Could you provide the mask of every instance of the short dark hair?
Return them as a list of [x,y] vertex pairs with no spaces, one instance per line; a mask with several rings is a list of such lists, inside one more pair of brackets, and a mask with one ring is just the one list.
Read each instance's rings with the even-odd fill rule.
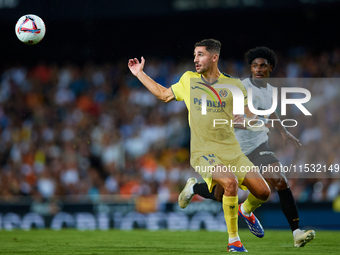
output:
[[221,46],[221,42],[215,39],[205,39],[198,42],[194,45],[194,48],[202,46],[206,47],[206,50],[210,52],[211,51],[217,51],[215,52],[219,55],[220,54]]
[[277,62],[276,56],[275,52],[267,47],[263,46],[259,47],[257,47],[249,50],[245,55],[247,61],[250,66],[255,58],[262,58],[267,60],[273,67],[273,68],[276,66]]

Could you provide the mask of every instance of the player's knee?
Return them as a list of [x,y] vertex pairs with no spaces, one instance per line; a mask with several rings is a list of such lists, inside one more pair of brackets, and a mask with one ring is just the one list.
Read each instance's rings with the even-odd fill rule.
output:
[[274,179],[273,181],[273,185],[277,191],[287,189],[288,187],[287,178],[286,180],[285,176],[280,175],[279,177]]
[[223,187],[224,190],[224,194],[228,196],[235,196],[237,194],[238,188],[238,182],[237,178],[224,178],[222,182],[220,183]]

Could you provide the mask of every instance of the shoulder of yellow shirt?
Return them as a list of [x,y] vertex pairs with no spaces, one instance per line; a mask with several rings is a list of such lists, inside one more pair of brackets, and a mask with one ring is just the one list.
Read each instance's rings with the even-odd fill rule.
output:
[[232,76],[223,72],[221,73],[228,78],[240,80],[238,79],[240,78]]
[[[190,77],[194,76],[198,76],[199,78],[199,74],[197,72],[191,71],[187,71],[182,75],[185,76],[192,76]],[[232,76],[223,72],[221,72],[225,77],[238,80],[240,79],[237,77]]]

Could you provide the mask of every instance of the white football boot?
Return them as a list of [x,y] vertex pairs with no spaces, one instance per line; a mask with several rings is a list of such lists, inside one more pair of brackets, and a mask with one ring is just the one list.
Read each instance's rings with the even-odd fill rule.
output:
[[313,230],[309,230],[307,231],[298,229],[294,231],[294,246],[297,247],[304,247],[306,244],[314,239],[315,239],[315,231]]
[[179,206],[183,209],[187,207],[191,200],[194,195],[194,193],[190,191],[192,190],[191,187],[197,183],[197,179],[193,177],[192,177],[188,179],[185,186],[180,194],[178,198],[178,202]]

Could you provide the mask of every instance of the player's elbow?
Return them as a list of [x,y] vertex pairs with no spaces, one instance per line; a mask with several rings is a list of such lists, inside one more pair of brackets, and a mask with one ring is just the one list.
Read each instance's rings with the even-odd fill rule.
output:
[[167,101],[168,103],[167,98],[167,97],[162,94],[155,96],[158,97],[156,98],[166,103]]
[[171,101],[173,100],[168,97],[163,97],[165,98],[161,98],[162,101],[166,103],[170,102]]
[[165,91],[161,91],[163,92],[161,93],[156,97],[159,99],[166,103],[167,103],[173,100],[174,98],[174,97],[171,91],[169,93],[169,90],[163,90]]

